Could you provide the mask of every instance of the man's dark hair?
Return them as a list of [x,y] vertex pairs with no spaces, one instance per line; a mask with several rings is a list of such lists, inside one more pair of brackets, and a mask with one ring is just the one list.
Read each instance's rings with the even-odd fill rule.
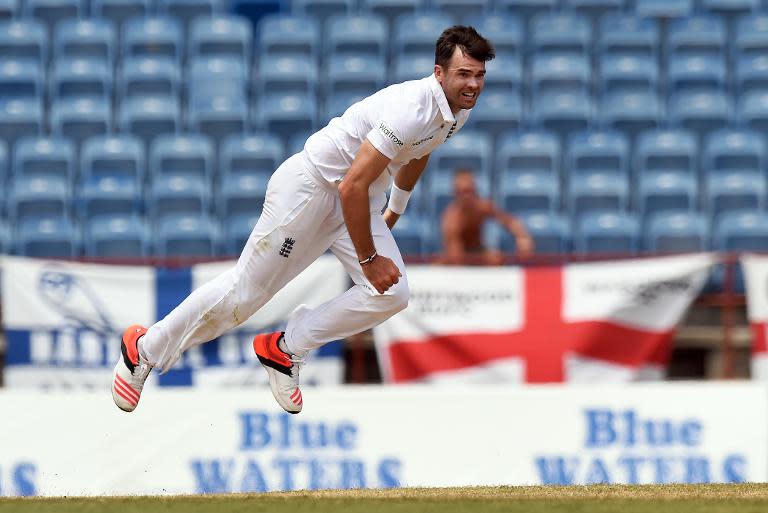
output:
[[436,42],[435,57],[435,64],[445,68],[449,62],[457,46],[460,48],[463,53],[479,61],[484,62],[491,60],[495,57],[495,51],[490,42],[479,34],[476,29],[470,26],[455,25],[444,30]]

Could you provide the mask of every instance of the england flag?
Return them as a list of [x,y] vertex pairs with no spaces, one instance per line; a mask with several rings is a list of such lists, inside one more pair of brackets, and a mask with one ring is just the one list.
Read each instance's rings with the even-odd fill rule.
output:
[[544,383],[549,382],[625,381],[662,378],[664,374],[676,326],[703,286],[717,258],[709,253],[667,257],[605,262],[577,263],[562,266],[489,268],[411,267],[408,271],[411,299],[409,307],[375,329],[374,334],[383,376],[389,383],[426,382]]

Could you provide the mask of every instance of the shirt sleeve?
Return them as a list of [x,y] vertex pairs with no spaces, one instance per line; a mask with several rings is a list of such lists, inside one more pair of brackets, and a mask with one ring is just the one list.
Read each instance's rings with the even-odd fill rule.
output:
[[418,129],[419,123],[416,117],[415,113],[404,112],[402,111],[385,115],[376,120],[366,137],[373,146],[384,155],[390,159],[392,159],[409,144],[414,134]]

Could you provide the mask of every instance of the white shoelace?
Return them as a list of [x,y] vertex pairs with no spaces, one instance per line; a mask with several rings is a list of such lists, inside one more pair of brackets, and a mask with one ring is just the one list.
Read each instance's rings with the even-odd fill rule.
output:
[[142,360],[140,356],[138,365],[135,369],[134,372],[131,376],[130,384],[135,390],[141,391],[146,380],[153,367],[147,362]]
[[[298,373],[301,369],[305,362],[305,357],[301,356],[290,354],[290,360],[295,367],[296,372]],[[291,371],[292,375],[294,370],[292,367]],[[298,376],[295,377],[298,379]]]

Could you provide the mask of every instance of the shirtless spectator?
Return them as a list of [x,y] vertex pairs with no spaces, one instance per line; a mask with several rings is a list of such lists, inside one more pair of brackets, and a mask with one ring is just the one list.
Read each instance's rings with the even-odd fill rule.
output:
[[480,197],[477,192],[473,173],[468,170],[458,170],[454,177],[454,199],[446,208],[442,217],[442,234],[445,253],[440,260],[441,263],[453,265],[463,265],[472,263],[486,265],[501,265],[504,261],[504,255],[497,250],[486,248],[482,241],[482,227],[484,222],[490,218],[494,219],[502,225],[515,237],[517,256],[525,258],[534,252],[534,242],[523,224],[515,217],[499,209],[491,200]]

